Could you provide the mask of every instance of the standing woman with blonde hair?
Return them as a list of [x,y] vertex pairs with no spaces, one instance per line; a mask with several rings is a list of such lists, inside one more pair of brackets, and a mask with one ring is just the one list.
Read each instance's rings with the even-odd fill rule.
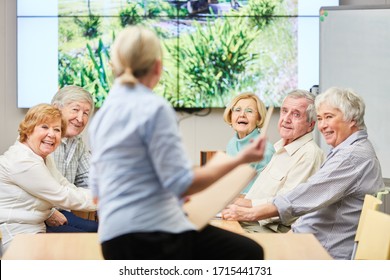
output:
[[107,99],[93,120],[89,129],[92,154],[90,173],[90,186],[99,204],[99,233],[103,254],[106,259],[263,259],[263,249],[251,239],[217,228],[209,226],[198,232],[183,212],[181,202],[182,198],[204,189],[240,164],[262,160],[266,139],[258,138],[238,155],[220,164],[209,165],[193,170],[184,150],[180,136],[174,110],[164,98],[153,93],[153,89],[159,81],[162,71],[162,50],[159,40],[153,31],[137,26],[133,26],[125,29],[118,35],[111,49],[112,68],[116,79]]

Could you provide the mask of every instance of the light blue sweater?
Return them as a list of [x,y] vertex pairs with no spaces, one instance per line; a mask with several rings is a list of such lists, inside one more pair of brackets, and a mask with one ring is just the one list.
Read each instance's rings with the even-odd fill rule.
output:
[[[226,154],[233,156],[237,155],[244,147],[250,143],[250,141],[254,139],[260,135],[260,132],[256,127],[252,132],[242,139],[238,138],[237,132],[228,143],[226,149]],[[251,165],[257,172],[258,175],[268,163],[271,159],[275,151],[275,150],[271,142],[267,141],[263,161],[251,163]],[[247,185],[247,187],[240,193],[246,194],[251,187],[257,176]]]

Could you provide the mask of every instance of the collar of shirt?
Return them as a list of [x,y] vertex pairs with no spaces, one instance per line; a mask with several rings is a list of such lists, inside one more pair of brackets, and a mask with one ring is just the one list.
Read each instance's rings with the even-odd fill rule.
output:
[[81,135],[76,135],[78,136],[70,137],[72,138],[63,137],[61,140],[62,143],[66,145],[70,144],[71,143],[75,140],[79,140],[81,137]]
[[293,141],[293,142],[287,145],[283,146],[284,142],[284,139],[280,139],[279,141],[274,144],[274,146],[276,153],[279,153],[283,151],[284,149],[290,156],[292,155],[304,145],[308,142],[313,140],[313,136],[311,132],[310,132]]
[[329,158],[335,154],[340,150],[343,149],[348,146],[352,145],[354,142],[359,141],[363,139],[367,139],[368,137],[367,131],[365,130],[360,130],[352,134],[342,142],[340,144],[333,148],[331,148],[327,156],[327,158]]

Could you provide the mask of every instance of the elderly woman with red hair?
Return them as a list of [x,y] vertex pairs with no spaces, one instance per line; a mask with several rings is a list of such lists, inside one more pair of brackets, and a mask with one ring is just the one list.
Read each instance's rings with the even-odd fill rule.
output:
[[57,169],[53,160],[49,155],[57,148],[66,129],[66,123],[62,117],[60,110],[48,104],[40,104],[30,108],[19,127],[19,138],[0,158],[0,229],[3,235],[3,244],[6,248],[15,235],[23,233],[46,233],[45,221],[53,214],[53,207],[60,207],[66,209],[92,211],[96,210],[96,206],[93,201],[89,190],[77,187],[64,178]]

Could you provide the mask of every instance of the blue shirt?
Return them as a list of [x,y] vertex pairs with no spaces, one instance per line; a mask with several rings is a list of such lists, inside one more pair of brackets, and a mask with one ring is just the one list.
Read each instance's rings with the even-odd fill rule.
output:
[[[238,138],[237,132],[233,137],[228,143],[226,148],[226,152],[228,155],[235,156],[245,147],[249,144],[260,135],[260,131],[256,127],[252,132],[242,139]],[[251,165],[257,172],[258,175],[270,161],[272,157],[275,152],[273,145],[268,141],[267,141],[263,159],[262,161],[251,163]],[[246,194],[251,188],[256,178],[254,178],[246,187],[241,193]]]
[[180,198],[192,182],[194,176],[191,165],[185,154],[182,144],[174,111],[166,100],[156,95],[149,89],[138,83],[134,88],[115,83],[103,106],[97,113],[91,123],[89,130],[92,153],[90,173],[90,186],[94,195],[98,197],[99,231],[99,239],[103,242],[128,233],[161,231],[173,233],[178,233],[195,229],[188,220],[183,212],[180,202]]
[[295,218],[301,216],[292,226],[293,233],[313,233],[334,259],[350,259],[353,251],[354,239],[356,232],[365,195],[374,194],[384,186],[380,164],[365,129],[354,133],[336,147],[331,150],[318,172],[309,178],[307,182],[299,185],[291,191],[275,198],[273,202],[278,209],[279,215],[282,221],[286,222]]

